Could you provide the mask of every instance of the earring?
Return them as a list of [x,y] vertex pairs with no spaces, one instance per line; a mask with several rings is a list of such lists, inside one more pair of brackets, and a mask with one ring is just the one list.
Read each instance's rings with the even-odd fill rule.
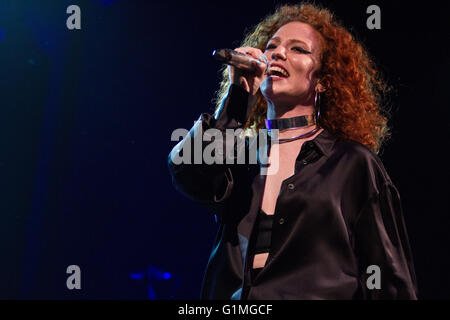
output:
[[317,91],[316,90],[314,105],[315,115],[316,119],[316,123],[320,122],[319,121],[320,113],[320,93]]

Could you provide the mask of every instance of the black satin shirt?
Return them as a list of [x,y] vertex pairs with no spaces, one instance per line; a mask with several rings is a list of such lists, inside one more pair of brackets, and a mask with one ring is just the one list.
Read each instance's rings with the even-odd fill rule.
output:
[[[196,126],[201,125],[203,129],[216,128],[223,132],[228,128],[241,128],[245,122],[248,113],[246,109],[248,93],[237,85],[231,85],[217,119],[204,112],[189,134],[174,147],[169,157],[169,170],[176,188],[192,199],[206,206],[218,219],[219,229],[204,276],[201,299],[417,299],[417,287],[413,261],[402,211],[399,193],[386,172],[379,158],[367,148],[358,142],[338,139],[326,129],[313,139],[303,144],[296,161],[294,175],[284,180],[277,201],[274,216],[269,257],[263,269],[252,280],[248,256],[253,227],[260,209],[266,176],[260,174],[260,166],[256,164],[238,165],[174,164],[172,160],[185,143],[192,143]],[[381,288],[369,289],[366,282],[373,272],[366,269],[373,264],[380,268]]]

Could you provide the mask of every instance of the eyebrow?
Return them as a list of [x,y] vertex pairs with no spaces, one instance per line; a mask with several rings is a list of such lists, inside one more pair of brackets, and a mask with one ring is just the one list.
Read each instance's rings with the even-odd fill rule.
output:
[[[305,42],[301,40],[297,39],[296,39],[290,38],[292,39],[288,39],[287,42],[290,43],[299,42],[304,44],[308,47],[306,48],[310,48],[308,44]],[[282,40],[278,37],[273,37],[275,38],[271,38],[268,42],[275,40],[275,41],[279,41]]]

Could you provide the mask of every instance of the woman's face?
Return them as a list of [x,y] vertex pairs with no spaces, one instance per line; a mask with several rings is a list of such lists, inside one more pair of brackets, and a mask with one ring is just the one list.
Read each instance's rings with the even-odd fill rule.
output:
[[266,99],[271,101],[276,105],[292,107],[299,104],[307,105],[314,101],[316,81],[314,77],[314,72],[319,69],[320,65],[319,57],[320,51],[320,34],[308,24],[300,22],[291,22],[282,26],[273,36],[269,41],[264,53],[268,60],[268,66],[266,72],[267,77],[265,78],[260,87],[262,93]]

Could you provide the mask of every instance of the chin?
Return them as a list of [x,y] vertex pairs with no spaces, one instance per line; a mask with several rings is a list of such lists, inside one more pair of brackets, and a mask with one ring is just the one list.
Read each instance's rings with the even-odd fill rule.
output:
[[[266,100],[270,100],[272,102],[276,105],[289,103],[289,101],[293,99],[292,98],[285,90],[281,90],[281,88],[277,88],[276,86],[267,86],[269,87],[261,88],[261,92],[266,99]],[[290,103],[293,104],[293,102]]]
[[264,95],[268,95],[269,96],[286,94],[289,90],[289,84],[286,79],[273,80],[269,78],[266,78],[263,82],[260,87]]

